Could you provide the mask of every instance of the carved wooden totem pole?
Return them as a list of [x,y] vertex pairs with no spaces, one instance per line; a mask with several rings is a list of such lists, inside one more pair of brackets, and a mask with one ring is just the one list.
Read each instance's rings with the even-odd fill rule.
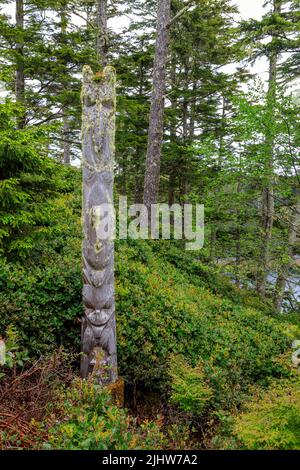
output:
[[82,344],[81,377],[85,378],[92,372],[100,383],[105,384],[114,383],[117,379],[116,326],[115,317],[114,280],[114,245],[112,229],[114,225],[113,210],[113,176],[114,154],[115,124],[115,85],[116,81],[115,72],[111,66],[96,74],[86,65],[83,70],[82,105],[83,110],[82,125],[83,153],[82,159],[83,175],[83,218],[84,230],[83,253],[83,294],[84,316],[82,322]]

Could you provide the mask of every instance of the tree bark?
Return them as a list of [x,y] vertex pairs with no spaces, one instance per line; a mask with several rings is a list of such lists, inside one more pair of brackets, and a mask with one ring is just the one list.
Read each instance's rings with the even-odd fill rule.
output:
[[283,305],[283,300],[286,288],[289,271],[292,265],[293,248],[297,239],[298,229],[299,223],[300,205],[300,201],[297,201],[293,208],[293,213],[291,217],[290,224],[287,252],[289,259],[288,263],[284,263],[278,275],[276,282],[275,288],[275,292],[274,305],[276,312],[281,313]]
[[196,103],[196,99],[197,83],[195,79],[193,80],[192,91],[193,94],[192,94],[190,110],[190,115],[189,132],[189,136],[191,143],[194,139],[195,135],[195,127]]
[[[189,117],[189,100],[184,92],[182,111],[182,141],[184,148],[191,143],[189,136],[189,127],[188,123]],[[182,169],[180,189],[180,198],[182,206],[186,201],[186,197],[188,193],[189,184],[188,177],[188,167],[187,169],[188,164],[184,161],[184,165]],[[184,87],[186,92],[188,91],[189,87],[189,78],[190,72],[188,63],[187,59],[184,69]]]
[[[183,141],[183,145],[186,145],[188,140],[188,100],[185,93],[183,100],[182,115],[182,129]],[[184,76],[185,74],[184,86],[186,91],[188,90],[189,80],[188,68],[186,66],[185,69]]]
[[217,234],[217,229],[216,227],[212,227],[211,229],[210,238],[210,259],[213,263],[215,260],[216,252]]
[[[276,48],[270,53],[269,66],[269,74],[267,100],[267,114],[270,125],[266,132],[265,142],[266,154],[265,174],[267,183],[262,192],[262,214],[261,223],[262,239],[257,280],[257,290],[260,295],[265,296],[266,290],[268,272],[270,267],[270,244],[272,236],[274,213],[274,142],[275,138],[272,124],[274,117],[274,111],[276,100],[277,76],[278,53]],[[282,0],[274,0],[274,14],[281,14]],[[274,35],[271,37],[274,39]]]
[[[24,65],[24,40],[23,36],[24,26],[24,4],[23,0],[16,0],[16,13],[15,17],[16,21],[16,27],[18,28],[16,48],[16,77],[15,84],[16,102],[22,107],[24,107],[25,101],[25,88]],[[20,115],[17,120],[17,126],[19,130],[25,127],[25,110],[21,108]]]
[[[142,144],[138,142],[136,146],[135,153],[135,173],[134,194],[134,202],[137,204],[141,204],[143,201],[143,168],[141,168],[141,167],[143,163],[143,158],[145,149],[143,145]],[[139,133],[137,129],[138,135]]]
[[97,39],[96,44],[97,54],[98,60],[103,68],[107,65],[108,41],[107,15],[107,0],[97,0],[97,14],[96,18],[97,24],[96,26],[97,30]]
[[71,152],[70,135],[70,128],[69,121],[67,116],[64,116],[63,119],[63,161],[65,165],[70,165],[71,158],[70,156]]
[[[174,150],[174,155],[176,154],[175,149],[177,145],[176,117],[177,103],[176,93],[177,83],[177,59],[173,52],[173,54],[171,63],[170,76],[172,90],[170,94],[171,110],[169,125],[170,138],[170,142]],[[175,203],[176,186],[178,173],[177,162],[175,157],[170,164],[168,183],[168,203],[170,207]],[[174,224],[174,217],[172,212],[171,215],[171,223]]]
[[[83,141],[83,154],[82,158],[83,172],[83,215],[84,231],[83,254],[83,294],[84,316],[82,322],[82,346],[81,377],[86,378],[92,370],[100,383],[111,383],[117,381],[116,325],[115,320],[114,273],[114,243],[112,233],[108,238],[103,236],[107,222],[112,226],[114,219],[112,215],[113,203],[113,178],[115,127],[115,85],[116,81],[115,72],[112,67],[106,67],[103,72],[99,72],[94,76],[89,66],[85,66],[83,72],[82,104],[83,110],[82,135]],[[108,221],[104,219],[103,204],[110,206],[110,215]]]
[[226,118],[226,100],[224,96],[223,95],[222,102],[222,112],[221,123],[219,131],[219,140],[218,157],[218,161],[219,169],[222,169],[223,165],[224,151],[224,129]]
[[[66,165],[70,165],[71,158],[70,153],[71,155],[70,132],[70,127],[69,118],[66,114],[63,117],[63,136],[62,134],[63,142],[63,163]],[[66,12],[66,5],[62,3],[61,16],[61,37],[62,37],[61,41],[65,43],[65,36],[67,32],[68,20]],[[66,91],[66,86],[67,85],[63,84],[64,91]],[[65,106],[64,113],[66,113],[67,110]]]
[[[142,143],[143,129],[140,129],[138,125],[136,129],[137,138],[138,136],[135,151],[135,176],[134,199],[135,204],[141,204],[143,201],[144,168],[144,160],[143,160],[145,149],[145,145]],[[144,87],[145,79],[145,67],[142,60],[140,60],[139,67],[139,89],[138,96],[141,103],[144,101],[145,95]],[[141,39],[141,51],[144,47],[144,39]]]
[[[262,237],[258,272],[257,289],[260,295],[264,296],[266,292],[266,285],[269,268],[270,248],[270,243],[272,235],[274,212],[274,191],[273,182],[274,172],[273,168],[274,164],[274,136],[271,130],[266,137],[265,141],[266,151],[266,157],[265,174],[267,181],[267,183],[262,192],[262,208],[261,225]],[[268,114],[272,122],[274,107],[276,96],[276,88],[277,66],[278,54],[273,52],[270,59],[269,74],[268,107]]]
[[[176,69],[177,63],[176,57],[173,52],[171,65],[170,76],[171,81],[172,91],[170,95],[171,107],[171,112],[169,125],[170,137],[170,142],[175,150],[177,143],[176,119],[177,105],[177,100],[175,91],[177,87],[177,73]],[[170,207],[175,203],[176,185],[178,173],[177,162],[176,154],[174,149],[174,157],[170,163],[169,175],[168,182],[168,203]],[[172,212],[171,217],[171,223],[174,224],[174,215]]]
[[144,203],[148,209],[157,202],[159,187],[160,170],[161,152],[164,126],[163,123],[165,94],[166,78],[166,63],[167,59],[169,35],[168,30],[170,19],[170,0],[159,0],[159,4],[157,22],[157,32],[154,63],[153,74],[153,80],[150,115],[145,177],[144,184]]

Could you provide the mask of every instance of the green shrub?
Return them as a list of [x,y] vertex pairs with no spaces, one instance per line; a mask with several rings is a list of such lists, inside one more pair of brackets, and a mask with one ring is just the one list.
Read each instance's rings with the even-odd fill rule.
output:
[[208,404],[213,394],[212,390],[207,383],[204,372],[203,364],[199,363],[196,367],[192,367],[180,356],[176,356],[171,359],[169,365],[170,366],[169,373],[172,381],[171,384],[171,400],[185,412],[200,416],[205,408]]
[[21,342],[29,351],[31,357],[35,358],[52,350],[61,345],[72,350],[79,349],[80,335],[80,326],[79,319],[82,313],[81,296],[81,277],[79,263],[67,258],[54,257],[43,266],[25,268],[18,264],[0,262],[0,332],[4,332],[9,325],[13,325],[17,329]]
[[47,155],[47,148],[49,132],[46,125],[41,127],[31,126],[19,130],[15,129],[15,119],[17,111],[14,104],[9,101],[0,104],[0,172],[1,176],[0,183],[0,254],[12,259],[18,257],[25,258],[35,251],[42,238],[47,243],[44,234],[49,230],[49,234],[57,221],[55,209],[56,205],[54,199],[61,194],[73,192],[77,185],[80,178],[80,172],[76,169],[59,164]]
[[18,332],[14,326],[8,326],[8,327],[5,333],[5,339],[0,338],[4,347],[2,351],[4,357],[0,359],[4,362],[0,364],[0,379],[4,377],[7,370],[12,369],[15,371],[18,368],[23,367],[25,363],[29,360],[28,351],[23,349],[20,340]]
[[241,443],[244,448],[252,450],[300,450],[300,375],[298,374],[293,380],[277,381],[265,392],[255,397],[247,407],[245,412],[240,415],[235,419],[234,428],[234,434]]
[[[116,259],[116,287],[118,342],[119,361],[121,372],[128,383],[138,384],[151,388],[164,388],[168,383],[168,358],[174,354],[182,354],[193,368],[198,365],[200,357],[204,364],[204,373],[213,392],[211,404],[217,407],[229,408],[234,404],[240,403],[250,384],[257,383],[267,384],[271,377],[285,374],[285,367],[276,361],[277,356],[287,349],[292,338],[297,334],[295,330],[288,332],[277,319],[274,319],[255,309],[236,303],[225,296],[221,297],[213,293],[203,280],[201,286],[199,280],[193,275],[177,268],[155,253],[155,242],[132,242],[119,244]],[[139,259],[142,250],[144,259]]]
[[[116,304],[118,339],[118,356],[120,372],[129,385],[165,391],[168,385],[168,359],[173,355],[183,355],[188,364],[193,368],[202,360],[205,380],[213,391],[210,406],[227,409],[243,401],[250,385],[255,383],[268,384],[271,378],[285,374],[285,367],[275,359],[287,349],[291,340],[298,336],[299,329],[270,316],[257,309],[236,289],[189,253],[184,252],[179,242],[173,241],[140,241],[129,240],[116,242]],[[68,349],[79,350],[80,336],[80,320],[82,315],[81,230],[79,190],[73,194],[64,194],[52,201],[52,211],[53,223],[45,229],[30,256],[23,264],[0,260],[0,332],[4,332],[8,325],[15,326],[26,349],[33,358],[61,345]]]
[[[227,409],[241,402],[250,385],[254,383],[268,384],[270,378],[285,375],[285,367],[275,359],[289,347],[290,341],[299,335],[296,329],[255,309],[236,303],[228,297],[215,295],[202,280],[202,286],[195,275],[175,267],[155,252],[156,243],[131,241],[116,243],[116,300],[119,371],[128,384],[164,391],[168,385],[168,358],[175,354],[183,355],[192,368],[198,365],[200,357],[204,365],[203,371],[213,392],[211,406]],[[77,222],[73,227],[58,252],[53,247],[43,253],[39,261],[30,263],[25,267],[18,264],[1,262],[0,277],[0,331],[4,331],[9,324],[17,328],[22,342],[32,356],[37,356],[60,345],[72,350],[79,350],[80,334],[80,319],[82,315],[81,280],[81,241],[77,233]]]
[[[136,421],[128,415],[124,409],[120,409],[112,403],[110,394],[106,389],[96,385],[91,381],[76,380],[69,390],[65,392],[60,413],[65,418],[49,431],[49,439],[43,448],[50,449],[79,450],[121,450],[144,449],[159,449],[170,447],[170,442],[167,435],[162,432],[160,421],[146,421],[137,427]],[[173,426],[172,430],[172,439],[179,439],[183,443],[183,438]]]

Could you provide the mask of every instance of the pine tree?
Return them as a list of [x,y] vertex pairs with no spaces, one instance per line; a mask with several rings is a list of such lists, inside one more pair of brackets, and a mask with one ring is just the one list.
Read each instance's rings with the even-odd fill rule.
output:
[[[270,268],[270,248],[274,218],[274,187],[276,176],[274,172],[274,141],[276,130],[274,123],[274,112],[276,105],[278,82],[279,56],[283,53],[289,51],[291,46],[295,42],[289,37],[295,33],[295,24],[292,16],[283,9],[291,7],[291,2],[283,0],[269,0],[265,5],[271,5],[271,11],[263,17],[261,21],[252,20],[242,25],[246,35],[246,43],[251,44],[255,43],[255,49],[250,51],[253,59],[263,55],[267,56],[269,61],[269,67],[268,90],[266,99],[267,107],[267,120],[265,130],[265,140],[264,144],[265,156],[265,162],[262,183],[262,199],[261,230],[261,249],[259,255],[257,279],[257,290],[261,295],[265,295],[266,291],[266,285],[268,272]],[[266,37],[270,40],[266,43],[263,41]]]
[[153,81],[151,103],[149,123],[149,128],[144,189],[143,202],[149,211],[151,204],[157,203],[159,187],[161,151],[164,127],[164,111],[166,80],[166,66],[168,50],[169,32],[169,27],[171,11],[171,5],[170,0],[161,0],[159,3],[157,17],[157,30],[154,62],[153,71]]

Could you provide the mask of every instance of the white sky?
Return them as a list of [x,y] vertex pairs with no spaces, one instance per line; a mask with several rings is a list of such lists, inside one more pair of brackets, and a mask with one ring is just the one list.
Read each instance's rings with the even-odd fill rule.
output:
[[[263,6],[264,0],[237,0],[233,1],[238,7],[241,13],[242,18],[246,19],[251,18],[255,18],[259,19],[262,15],[264,11]],[[10,5],[4,5],[0,7],[3,12],[10,15],[14,18],[15,6],[13,1]],[[118,24],[117,29],[121,26],[128,24],[128,20],[124,18],[123,22],[121,18],[117,20]]]
[[239,8],[241,15],[244,19],[253,18],[259,19],[261,17],[264,12],[264,10],[262,6],[264,2],[263,0],[236,0],[235,3]]
[[[235,0],[233,3],[238,6],[240,13],[240,17],[246,20],[250,18],[260,19],[267,10],[262,7],[266,0]],[[268,62],[266,58],[261,58],[256,60],[255,64],[250,69],[251,72],[255,74],[262,80],[267,80],[268,76]],[[229,72],[235,68],[234,66],[228,66],[225,70]]]

